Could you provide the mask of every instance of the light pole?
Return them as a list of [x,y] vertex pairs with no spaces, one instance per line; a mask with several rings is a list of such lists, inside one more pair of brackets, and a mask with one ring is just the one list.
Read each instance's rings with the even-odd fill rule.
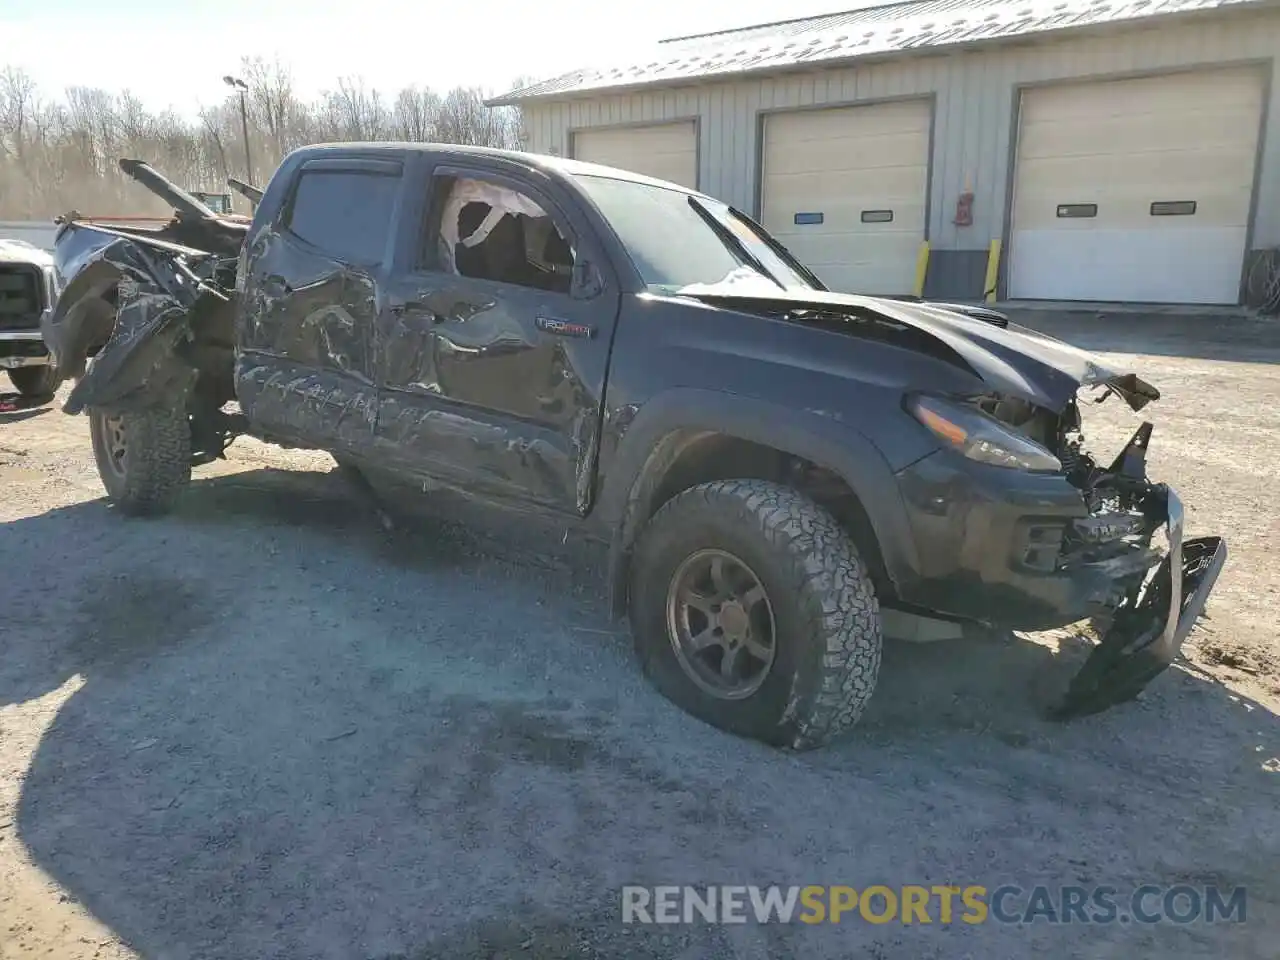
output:
[[236,77],[225,75],[222,81],[238,91],[239,95],[246,168],[246,181],[252,185],[254,179],[252,169],[247,119],[246,95],[248,87],[244,81]]

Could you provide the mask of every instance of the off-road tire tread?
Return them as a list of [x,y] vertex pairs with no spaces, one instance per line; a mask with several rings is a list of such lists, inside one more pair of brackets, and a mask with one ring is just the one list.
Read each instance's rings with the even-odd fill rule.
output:
[[799,752],[823,746],[857,723],[874,691],[881,661],[882,639],[879,605],[868,571],[851,538],[828,511],[792,488],[768,480],[736,479],[703,483],[682,492],[662,506],[651,520],[648,529],[685,522],[681,517],[728,505],[745,527],[754,527],[765,539],[786,570],[786,581],[800,602],[805,620],[812,625],[812,637],[826,649],[818,692],[805,704],[792,704],[785,719],[794,731],[789,746]]
[[189,420],[185,413],[164,409],[152,408],[126,413],[125,418],[126,439],[129,461],[122,489],[112,494],[111,498],[122,512],[131,516],[155,516],[168,512],[191,479],[191,441]]

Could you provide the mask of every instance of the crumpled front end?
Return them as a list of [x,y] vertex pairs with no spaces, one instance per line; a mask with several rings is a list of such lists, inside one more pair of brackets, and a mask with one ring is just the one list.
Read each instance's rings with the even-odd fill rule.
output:
[[235,260],[153,237],[132,236],[93,223],[66,224],[58,237],[55,261],[61,280],[61,293],[52,311],[42,320],[41,331],[62,376],[78,378],[63,408],[72,415],[92,407],[123,409],[133,405],[181,403],[206,364],[207,342],[229,323]]
[[1146,477],[1146,454],[1153,426],[1144,422],[1111,464],[1102,466],[1086,451],[1076,401],[1058,413],[1020,399],[990,394],[908,407],[948,445],[898,471],[898,483],[919,558],[916,574],[898,585],[898,602],[940,616],[1023,630],[1054,629],[1089,618],[1105,627],[1100,641],[1053,713],[1060,718],[1091,714],[1132,698],[1173,661],[1202,610],[1227,557],[1226,543],[1219,537],[1186,538],[1182,503],[1173,489]]
[[1151,482],[1146,475],[1146,452],[1154,429],[1149,422],[1141,425],[1109,468],[1101,471],[1071,438],[1064,443],[1062,453],[1070,480],[1081,488],[1091,512],[1072,523],[1065,533],[1057,564],[1064,573],[1104,571],[1116,586],[1109,619],[1098,644],[1072,681],[1054,714],[1061,719],[1091,714],[1136,697],[1149,682],[1172,663],[1203,610],[1227,558],[1227,543],[1219,536],[1185,537],[1183,506],[1175,490],[1164,484]]

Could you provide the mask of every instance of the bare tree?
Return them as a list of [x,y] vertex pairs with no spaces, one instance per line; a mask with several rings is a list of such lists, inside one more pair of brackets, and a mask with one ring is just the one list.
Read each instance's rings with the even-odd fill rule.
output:
[[493,146],[510,148],[518,145],[517,128],[508,112],[489,108],[484,105],[484,93],[477,89],[457,88],[445,96],[442,103],[438,128],[441,142]]
[[400,91],[392,108],[392,126],[395,139],[405,141],[428,142],[438,140],[438,127],[442,105],[440,96],[429,89],[412,86]]
[[[148,110],[135,93],[82,87],[67,88],[59,100],[44,100],[29,75],[14,67],[0,68],[0,219],[46,218],[71,209],[97,214],[165,214],[152,196],[124,179],[115,162],[122,156],[145,158],[188,189],[219,190],[244,154],[238,99],[233,98],[202,109],[196,121]],[[482,90],[460,87],[443,94],[413,85],[389,97],[358,77],[339,78],[333,89],[309,104],[296,96],[291,70],[279,61],[242,60],[240,75],[248,86],[246,100],[253,165],[265,179],[287,153],[307,143],[349,140],[393,140],[452,142],[516,148],[524,142],[519,111],[509,108],[486,109]]]
[[217,175],[218,182],[224,182],[230,176],[226,147],[222,134],[222,125],[216,110],[202,109],[200,116],[202,128],[199,142],[203,156],[212,160],[212,165]]
[[367,87],[361,78],[341,78],[337,90],[326,95],[329,126],[335,135],[333,139],[348,141],[367,141],[386,139],[388,114],[379,91]]
[[37,108],[38,99],[34,82],[25,72],[7,66],[0,74],[0,145],[0,149],[21,161],[30,145],[33,116]]
[[268,63],[260,58],[246,59],[242,62],[242,74],[249,87],[250,114],[255,125],[277,156],[281,156],[300,144],[291,141],[291,134],[296,136],[305,126],[301,121],[306,111],[294,94],[292,74],[288,67],[278,60]]

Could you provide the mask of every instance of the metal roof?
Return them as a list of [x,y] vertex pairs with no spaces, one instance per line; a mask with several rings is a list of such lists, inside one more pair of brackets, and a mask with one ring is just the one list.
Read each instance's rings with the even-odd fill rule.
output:
[[620,88],[677,84],[745,72],[766,72],[839,61],[993,41],[1181,14],[1206,13],[1230,8],[1275,6],[1275,0],[909,0],[840,13],[671,39],[656,45],[647,57],[613,67],[581,69],[513,91],[487,102],[492,106],[513,104],[535,99],[553,99]]

